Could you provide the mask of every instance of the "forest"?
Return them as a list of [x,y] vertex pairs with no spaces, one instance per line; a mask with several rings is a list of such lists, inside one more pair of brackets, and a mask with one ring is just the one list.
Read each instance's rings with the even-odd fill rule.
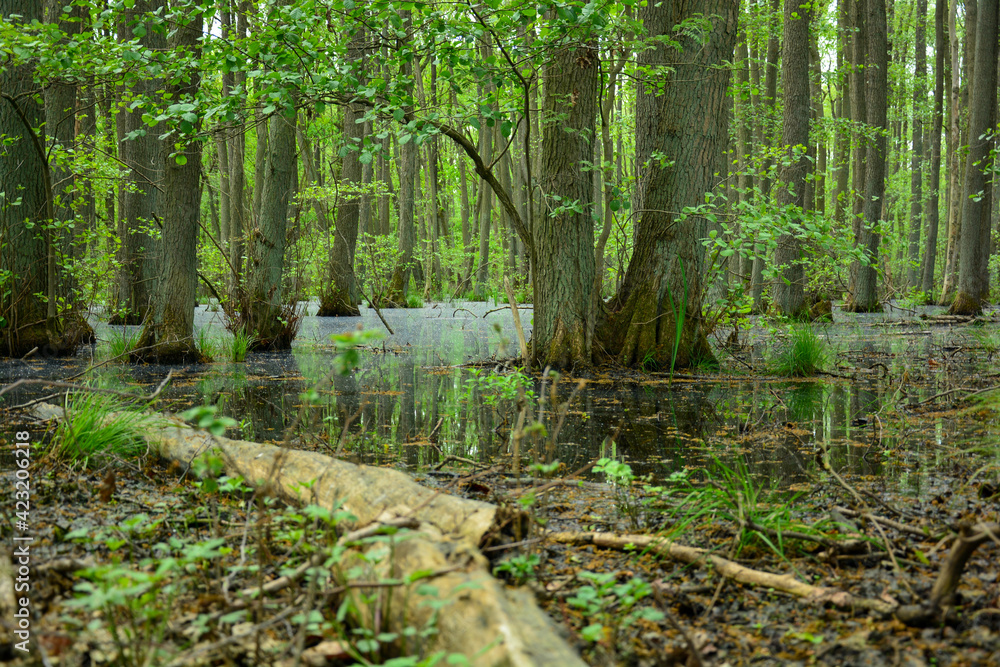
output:
[[0,554],[0,662],[29,665],[498,665],[1000,665],[1000,373],[1000,323],[990,276],[999,278],[1000,0],[458,0],[0,0],[0,482],[8,491],[0,528],[14,555]]
[[565,368],[603,362],[684,367],[712,358],[705,339],[714,324],[759,311],[803,318],[817,302],[843,301],[848,311],[873,312],[890,300],[947,304],[953,314],[978,314],[988,301],[993,222],[997,219],[994,171],[997,83],[997,23],[994,5],[862,2],[831,4],[730,3],[482,4],[307,2],[43,3],[39,0],[5,4],[2,132],[6,139],[2,173],[3,295],[0,307],[7,355],[20,356],[37,347],[67,354],[91,336],[83,314],[98,309],[110,323],[144,324],[140,358],[197,359],[191,312],[198,299],[215,298],[225,311],[228,329],[252,333],[258,349],[287,349],[295,335],[297,302],[318,297],[321,315],[357,315],[359,304],[404,307],[442,298],[504,298],[503,279],[535,310],[530,355],[539,367]]

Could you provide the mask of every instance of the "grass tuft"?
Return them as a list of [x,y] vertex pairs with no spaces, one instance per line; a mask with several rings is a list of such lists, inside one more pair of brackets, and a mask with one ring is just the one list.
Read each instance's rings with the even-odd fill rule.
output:
[[111,359],[123,358],[136,348],[140,337],[140,330],[136,329],[125,329],[124,327],[120,329],[112,329],[108,341],[108,352]]
[[228,351],[230,360],[234,362],[244,362],[248,352],[257,340],[255,333],[248,333],[245,328],[239,328],[233,333]]
[[82,462],[86,467],[96,460],[112,456],[131,458],[144,454],[148,448],[142,437],[143,431],[155,421],[153,417],[125,409],[108,396],[86,392],[79,392],[68,396],[65,403],[66,418],[58,426],[54,437],[56,457],[67,462]]
[[828,361],[828,353],[826,343],[815,334],[810,326],[798,326],[792,328],[789,340],[773,357],[771,363],[774,374],[789,377],[804,377],[814,375],[821,371]]

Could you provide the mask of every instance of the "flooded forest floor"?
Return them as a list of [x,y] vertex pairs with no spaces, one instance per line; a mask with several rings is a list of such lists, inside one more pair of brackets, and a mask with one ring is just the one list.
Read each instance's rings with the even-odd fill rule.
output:
[[[73,359],[8,360],[0,370],[0,383],[38,377],[148,394],[171,372],[171,381],[149,407],[172,414],[208,404],[204,419],[228,426],[228,436],[333,455],[360,463],[401,469],[431,488],[527,512],[529,528],[486,549],[494,573],[512,586],[527,586],[588,665],[993,665],[1000,664],[1000,497],[1000,326],[992,314],[973,324],[940,318],[938,309],[858,316],[835,312],[836,323],[813,325],[827,357],[823,374],[798,379],[778,378],[772,370],[792,334],[783,326],[717,332],[713,344],[722,369],[672,373],[601,369],[582,378],[520,374],[508,359],[515,349],[509,310],[462,302],[384,313],[396,334],[362,348],[358,370],[343,376],[330,373],[337,355],[328,334],[382,326],[370,311],[357,318],[307,318],[292,353],[251,355],[245,363],[219,362],[175,368],[108,363],[107,341],[128,331],[98,328],[101,344]],[[0,653],[19,664],[271,664],[279,665],[434,664],[430,625],[387,634],[379,613],[366,618],[345,598],[324,609],[303,579],[251,609],[233,608],[233,594],[287,576],[317,542],[337,541],[336,521],[251,490],[242,480],[219,476],[217,463],[207,459],[189,468],[165,465],[126,436],[126,447],[68,456],[59,443],[77,433],[35,422],[16,407],[55,392],[31,385],[2,396],[11,429],[28,430],[36,447],[31,464],[32,653]],[[196,324],[225,343],[217,314],[200,307]],[[2,471],[13,489],[17,462],[7,446]],[[386,584],[361,593],[383,604],[392,597]],[[0,528],[8,540],[14,533],[13,508]],[[961,559],[950,586],[940,576]]]

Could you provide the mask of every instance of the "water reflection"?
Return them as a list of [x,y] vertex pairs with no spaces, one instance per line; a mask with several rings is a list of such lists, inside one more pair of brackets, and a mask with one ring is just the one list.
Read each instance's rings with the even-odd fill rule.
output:
[[[280,441],[287,434],[295,446],[345,455],[366,462],[414,467],[433,464],[450,454],[485,464],[507,454],[518,411],[516,400],[482,379],[483,374],[459,364],[489,359],[514,339],[509,313],[484,304],[462,304],[384,313],[397,334],[363,353],[361,366],[349,376],[332,375],[334,349],[326,343],[329,334],[361,327],[382,328],[372,312],[357,318],[305,318],[302,337],[291,353],[252,355],[245,364],[221,363],[174,368],[175,379],[159,407],[179,411],[195,404],[211,404],[241,424],[231,435],[257,441]],[[572,471],[605,454],[628,460],[636,474],[661,478],[681,469],[710,465],[713,459],[745,466],[758,476],[786,486],[803,480],[816,469],[816,450],[825,447],[837,469],[894,481],[920,494],[923,475],[912,475],[911,461],[926,461],[935,441],[947,438],[954,424],[940,425],[937,433],[911,437],[904,443],[886,436],[881,412],[893,402],[885,394],[894,389],[876,378],[863,382],[827,381],[780,382],[764,379],[693,380],[682,376],[631,382],[599,377],[587,385],[569,406],[557,440],[537,433],[525,439],[520,448],[526,462],[557,458]],[[90,360],[84,359],[15,361],[0,365],[0,381],[9,382],[20,377],[65,378],[85,368]],[[168,372],[166,367],[108,365],[90,374],[101,384],[124,389],[155,386]],[[530,404],[532,416],[541,418],[550,435],[559,421],[548,384],[541,409],[538,396]],[[565,380],[556,386],[554,404],[565,402],[575,386]],[[198,325],[219,329],[215,314],[199,309]],[[40,395],[32,389],[10,395],[7,405]],[[907,450],[907,456],[884,457],[888,450]],[[539,395],[543,387],[536,379],[532,390]]]

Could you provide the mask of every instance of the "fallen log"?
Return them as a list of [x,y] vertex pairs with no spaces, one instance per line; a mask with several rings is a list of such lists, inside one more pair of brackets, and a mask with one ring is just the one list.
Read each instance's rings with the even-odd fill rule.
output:
[[[438,572],[443,573],[427,581],[437,589],[439,600],[450,602],[438,612],[436,649],[465,655],[473,665],[527,667],[554,665],[581,666],[585,664],[560,636],[554,622],[538,608],[530,591],[508,589],[490,575],[488,561],[478,549],[506,531],[522,537],[527,529],[525,514],[479,501],[458,498],[422,487],[400,471],[351,464],[320,454],[213,436],[191,428],[176,418],[165,417],[160,425],[149,427],[144,436],[151,449],[163,458],[187,466],[202,453],[218,451],[230,476],[241,475],[247,482],[296,502],[307,502],[326,507],[338,505],[358,518],[352,525],[361,527],[390,516],[410,517],[418,521],[417,535],[396,543],[391,562],[385,561],[366,572],[356,567],[360,580],[370,580],[370,574],[398,579],[417,573]],[[395,605],[396,630],[429,622],[433,609],[422,595],[407,595],[405,605]],[[63,419],[63,409],[47,403],[34,406],[33,414],[40,419]],[[306,492],[302,483],[314,481]]]

